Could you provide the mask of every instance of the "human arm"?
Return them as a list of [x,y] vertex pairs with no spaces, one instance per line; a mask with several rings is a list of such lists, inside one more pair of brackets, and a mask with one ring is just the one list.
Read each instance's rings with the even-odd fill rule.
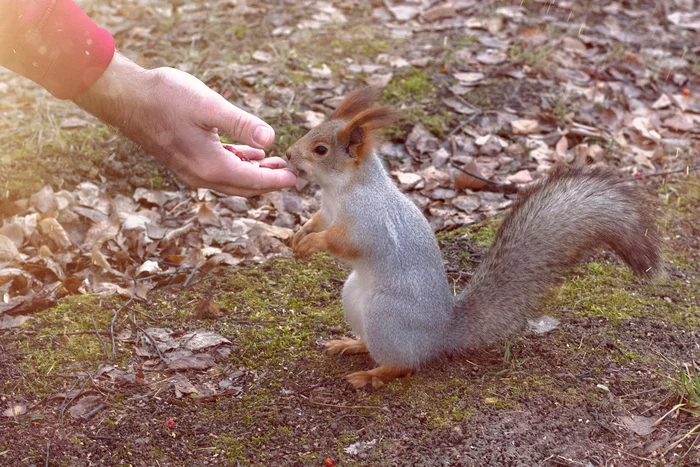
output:
[[296,176],[284,168],[286,163],[278,158],[265,159],[263,150],[245,146],[238,147],[252,162],[242,161],[220,143],[217,128],[246,144],[261,148],[268,146],[274,139],[274,131],[261,120],[235,107],[196,78],[183,72],[168,68],[146,70],[114,51],[114,41],[107,31],[100,28],[70,0],[0,0],[0,64],[38,83],[58,98],[74,100],[81,107],[111,125],[139,144],[188,184],[212,188],[225,193],[249,196],[294,185]]

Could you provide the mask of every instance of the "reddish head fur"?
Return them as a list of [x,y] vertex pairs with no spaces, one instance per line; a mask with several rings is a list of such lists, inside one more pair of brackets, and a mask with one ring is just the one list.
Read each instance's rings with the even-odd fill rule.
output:
[[362,87],[350,93],[341,103],[332,114],[331,119],[340,120],[349,120],[362,111],[369,108],[372,104],[378,100],[380,96],[380,90],[373,87]]
[[[340,133],[338,138],[342,141],[348,141],[352,148],[354,158],[359,161],[367,157],[376,146],[377,142],[376,135],[377,130],[387,127],[394,123],[398,118],[399,114],[396,110],[384,107],[370,107],[356,114]],[[357,134],[361,135],[359,141],[353,141]],[[357,128],[362,130],[358,133]]]

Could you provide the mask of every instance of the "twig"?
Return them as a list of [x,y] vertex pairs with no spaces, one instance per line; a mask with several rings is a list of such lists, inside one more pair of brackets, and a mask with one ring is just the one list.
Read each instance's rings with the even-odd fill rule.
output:
[[88,376],[78,392],[73,395],[73,397],[63,403],[61,407],[60,416],[60,421],[62,421],[64,416],[65,411],[70,404],[78,397],[83,394],[86,387],[92,379],[88,373]]
[[657,176],[662,176],[672,174],[685,172],[688,173],[694,171],[700,170],[700,165],[698,166],[688,166],[682,169],[678,169],[669,171],[661,172],[657,172],[649,174],[643,174],[639,177],[635,177],[636,180]]
[[498,183],[483,177],[483,176],[473,173],[465,169],[453,162],[450,164],[455,168],[464,173],[468,175],[484,182],[488,184],[490,184],[498,186],[502,186],[505,184]]
[[344,405],[328,404],[314,401],[314,400],[301,394],[296,394],[306,401],[314,405],[333,408],[348,409],[368,409],[373,410],[377,409],[382,410],[389,410],[384,407],[378,406],[365,406],[361,405],[355,406],[348,406]]
[[88,438],[96,440],[122,440],[122,438],[120,437],[115,437],[103,435],[87,435]]
[[129,319],[136,328],[140,331],[147,337],[154,347],[158,354],[159,358],[162,362],[167,364],[167,361],[158,347],[157,343],[151,335],[138,325],[136,321],[130,316]]
[[190,274],[188,276],[182,287],[187,287],[190,282],[199,268],[198,266],[195,266],[192,270]]
[[91,319],[93,323],[95,329],[95,333],[103,347],[103,348],[108,360],[110,357],[109,352],[107,346],[105,342],[102,338],[100,332],[97,328],[96,321],[95,323],[94,315],[91,314]]
[[134,284],[130,298],[120,307],[116,311],[113,316],[110,325],[110,331],[112,347],[112,358],[116,358],[116,345],[114,333],[114,325],[118,316],[119,316],[120,312],[133,302],[136,294],[137,279],[135,279]]
[[45,461],[45,466],[47,467],[49,466],[50,450],[51,443],[49,438],[49,440],[47,440],[46,456]]
[[637,456],[633,454],[617,449],[618,453],[623,454],[636,459],[651,463],[655,462],[653,459]]
[[700,430],[700,424],[698,424],[689,431],[683,436],[679,439],[670,445],[663,453],[664,456],[669,452],[672,450],[679,444],[687,438],[694,434],[695,434],[696,430]]
[[691,445],[688,449],[681,457],[681,459],[685,458],[688,454],[695,446],[698,441],[699,439],[700,441],[700,436],[696,436],[695,439]]
[[93,416],[105,407],[106,407],[106,403],[100,403],[100,404],[96,406],[96,407],[86,414],[82,415],[82,418],[86,420],[90,419]]
[[109,336],[109,331],[103,331],[90,330],[86,331],[82,331],[62,332],[58,332],[51,334],[37,337],[42,338],[50,337],[54,338],[58,336],[86,335],[92,335],[96,334],[105,335]]

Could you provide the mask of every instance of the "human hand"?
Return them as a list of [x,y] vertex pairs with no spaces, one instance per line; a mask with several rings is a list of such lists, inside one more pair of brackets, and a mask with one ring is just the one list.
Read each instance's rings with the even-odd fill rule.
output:
[[[260,119],[234,106],[193,76],[173,68],[144,69],[116,52],[114,58],[104,74],[87,90],[74,99],[78,105],[107,123],[119,128],[124,135],[143,146],[145,150],[174,172],[184,182],[193,186],[210,188],[223,193],[244,196],[251,196],[295,185],[297,177],[286,168],[286,161],[278,157],[266,158],[263,149],[274,141],[274,130]],[[249,146],[233,146],[237,151],[228,150],[220,141],[218,134],[219,129]]]

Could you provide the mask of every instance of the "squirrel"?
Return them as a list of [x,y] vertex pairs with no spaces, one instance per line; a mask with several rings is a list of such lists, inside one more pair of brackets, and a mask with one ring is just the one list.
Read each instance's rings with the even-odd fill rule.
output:
[[378,367],[349,374],[346,378],[356,389],[368,383],[377,388],[393,379],[405,376],[444,356],[462,353],[506,338],[524,326],[527,317],[544,293],[557,283],[563,272],[600,244],[609,247],[639,276],[652,277],[661,271],[660,240],[651,211],[640,188],[625,183],[612,169],[596,166],[569,167],[555,164],[546,178],[519,190],[518,198],[504,217],[493,244],[463,292],[456,296],[452,295],[435,234],[420,209],[396,187],[377,152],[378,130],[394,123],[400,114],[392,109],[373,105],[381,91],[371,87],[354,90],[339,105],[329,119],[309,131],[285,152],[293,170],[322,189],[322,207],[292,237],[292,249],[299,259],[324,250],[353,267],[341,293],[344,316],[357,339],[329,340],[324,347],[332,354],[369,353]]

